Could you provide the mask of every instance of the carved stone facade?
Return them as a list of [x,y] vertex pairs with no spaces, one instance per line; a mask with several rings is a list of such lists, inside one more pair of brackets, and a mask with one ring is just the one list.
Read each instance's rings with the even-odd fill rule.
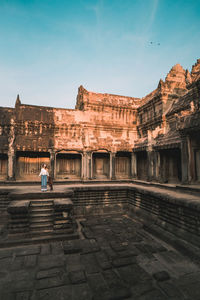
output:
[[89,92],[81,86],[79,87],[76,105],[75,109],[63,109],[22,104],[18,96],[16,101],[15,108],[0,107],[0,180],[39,181],[38,175],[42,162],[47,164],[55,180],[120,180],[135,179],[168,183],[177,183],[200,182],[200,61],[198,59],[191,72],[185,70],[178,64],[171,69],[164,81],[160,80],[157,89],[142,99],[115,95]]

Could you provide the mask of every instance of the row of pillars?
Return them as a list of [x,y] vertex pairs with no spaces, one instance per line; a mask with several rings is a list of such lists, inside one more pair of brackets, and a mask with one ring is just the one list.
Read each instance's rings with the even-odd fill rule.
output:
[[[81,164],[82,162],[81,171],[81,179],[86,180],[90,180],[94,178],[93,169],[93,164],[94,162],[93,157],[93,153],[97,153],[95,152],[84,152],[80,155],[82,155]],[[111,180],[115,180],[115,161],[116,153],[111,152],[109,153],[106,152],[102,154],[109,154],[109,179]],[[136,169],[136,160],[135,153],[131,153],[130,160],[131,165],[130,168],[130,178],[132,178],[136,177],[137,170]],[[50,154],[50,159],[51,169],[54,176],[55,178],[56,176],[56,156],[53,152],[51,153]]]
[[[93,152],[84,152],[79,154],[82,156],[81,163],[81,179],[85,180],[89,180],[93,179],[94,176],[93,171]],[[9,151],[11,152],[8,152],[8,180],[15,180],[16,155],[17,154],[13,151]],[[109,179],[111,180],[115,180],[115,161],[116,153],[109,152],[109,157]],[[131,153],[130,160],[131,165],[130,168],[130,178],[136,178],[137,173],[136,162],[136,157],[135,153]],[[50,166],[52,173],[53,177],[56,178],[56,155],[53,151],[49,151],[50,155]]]
[[[165,173],[165,169],[164,171],[165,165],[161,164],[161,154],[159,150],[149,149],[146,151],[147,155],[147,167],[146,169],[147,181],[160,181],[162,175],[161,174]],[[187,139],[183,139],[180,146],[180,164],[181,176],[179,179],[182,184],[187,183],[193,180],[193,179],[190,173],[190,168],[192,163],[191,160],[191,154],[189,150],[189,143]],[[137,158],[138,157],[134,156],[135,161],[134,163],[135,175],[137,178]],[[177,149],[179,148],[174,148]]]
[[[147,181],[151,181],[159,177],[160,167],[161,169],[160,162],[160,157],[158,151],[147,151]],[[85,180],[89,180],[93,179],[93,157],[92,159],[93,152],[84,152],[80,155],[82,155],[81,179]],[[188,162],[189,164],[188,157],[188,147],[187,142],[188,141],[184,140],[181,145],[181,183],[188,183]],[[15,176],[14,177],[15,172],[14,171],[16,164],[16,156],[14,151],[10,151],[8,154],[8,180],[14,180]],[[137,179],[137,153],[132,152],[130,162],[131,163],[130,170],[130,178],[134,178]],[[115,159],[116,153],[109,152],[110,159],[109,168],[109,180],[115,180]],[[52,151],[50,151],[50,163],[53,176],[56,177],[56,154]]]

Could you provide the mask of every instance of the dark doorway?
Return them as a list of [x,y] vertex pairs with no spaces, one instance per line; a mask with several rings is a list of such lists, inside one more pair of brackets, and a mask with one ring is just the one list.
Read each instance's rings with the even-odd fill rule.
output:
[[120,179],[125,179],[130,178],[131,172],[131,153],[129,152],[117,152],[115,158],[115,174],[116,178]]
[[137,178],[140,180],[147,180],[148,176],[148,167],[147,152],[145,151],[138,151],[140,152],[136,152],[137,166]]
[[105,179],[109,178],[110,164],[110,157],[109,153],[93,153],[93,178],[96,179]]
[[81,154],[74,154],[62,153],[58,153],[56,157],[56,178],[59,179],[80,179],[81,175]]
[[160,150],[160,171],[161,181],[165,183],[176,183],[181,181],[181,150],[178,148],[173,148],[175,149],[170,149]]
[[45,163],[50,169],[50,156],[48,152],[44,152],[18,151],[16,154],[16,180],[21,180],[34,181],[32,180],[40,181],[39,172],[40,174],[41,166]]
[[7,179],[8,163],[8,158],[6,154],[0,154],[0,180],[5,180]]

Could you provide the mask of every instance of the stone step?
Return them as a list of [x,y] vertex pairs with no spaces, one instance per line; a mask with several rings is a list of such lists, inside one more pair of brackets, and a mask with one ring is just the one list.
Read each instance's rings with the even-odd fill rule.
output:
[[71,223],[55,223],[54,221],[54,229],[58,229],[61,228],[59,229],[66,228],[72,228],[73,226],[73,224]]
[[54,233],[54,232],[53,228],[45,228],[47,229],[39,230],[35,230],[35,229],[30,231],[30,233],[29,233],[31,237],[36,236],[34,237],[48,235],[53,235]]
[[45,202],[47,203],[39,202],[31,202],[31,205],[29,206],[34,207],[53,207],[53,202]]
[[56,191],[49,192],[51,191],[45,192],[39,192],[15,193],[11,193],[9,197],[15,200],[21,200],[28,199],[32,200],[39,199],[52,199],[50,200],[57,198],[62,198],[71,197],[73,194],[73,190],[72,190],[69,189],[64,192],[54,192]]
[[75,230],[71,227],[69,228],[54,228],[54,234],[72,234],[74,231]]
[[47,199],[43,200],[41,199],[37,199],[35,200],[31,200],[31,205],[42,204],[52,204],[53,206],[53,200],[45,200]]
[[70,240],[79,239],[79,235],[77,232],[73,233],[66,234],[66,232],[60,232],[56,234],[52,233],[52,231],[48,231],[50,232],[38,233],[37,231],[35,236],[33,232],[32,232],[30,236],[30,233],[24,233],[24,232],[16,234],[9,233],[9,236],[7,241],[0,242],[0,248],[12,247],[16,246],[34,244],[40,244],[43,242],[52,242],[57,241]]
[[31,212],[30,216],[30,220],[33,220],[39,218],[53,218],[54,216],[52,212],[50,214],[48,211],[43,213],[39,212]]
[[31,207],[30,212],[30,214],[35,213],[53,213],[54,209],[51,207]]
[[54,220],[59,222],[59,221],[63,222],[61,221],[67,222],[71,222],[74,218],[73,217],[69,217],[57,216],[54,215]]
[[49,217],[43,217],[31,218],[30,221],[31,226],[32,224],[41,223],[39,222],[44,223],[49,222],[53,222],[53,218],[48,216]]
[[65,220],[54,220],[54,224],[67,224],[71,223],[70,220],[63,219]]
[[52,201],[53,203],[54,199],[55,198],[42,198],[38,197],[40,198],[30,199],[31,202],[38,202],[36,201],[41,202],[43,202],[48,201],[48,202]]
[[30,230],[34,231],[38,231],[43,230],[41,231],[46,230],[53,230],[53,222],[43,222],[45,223],[40,222],[40,223],[31,224],[30,226]]

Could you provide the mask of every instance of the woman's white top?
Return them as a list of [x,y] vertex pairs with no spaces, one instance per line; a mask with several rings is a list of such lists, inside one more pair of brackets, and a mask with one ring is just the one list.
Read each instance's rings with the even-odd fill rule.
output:
[[42,168],[40,173],[39,176],[44,175],[50,176],[49,175],[48,171],[44,168]]

